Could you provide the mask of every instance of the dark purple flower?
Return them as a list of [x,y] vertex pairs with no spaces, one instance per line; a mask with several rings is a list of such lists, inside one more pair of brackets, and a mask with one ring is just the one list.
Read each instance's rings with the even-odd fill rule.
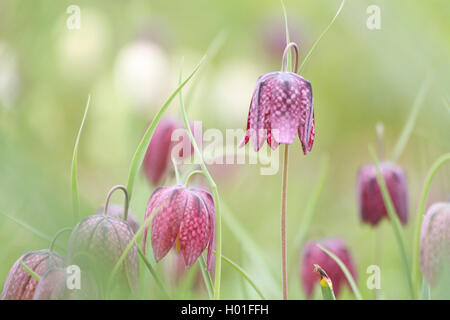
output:
[[[78,223],[73,230],[69,240],[68,251],[68,261],[72,264],[77,264],[83,269],[93,273],[97,279],[107,281],[112,269],[115,265],[133,237],[134,233],[128,223],[121,219],[111,216],[106,216],[102,214],[96,214],[85,218]],[[139,288],[139,268],[137,247],[136,243],[134,243],[121,266],[118,273],[127,286],[128,286],[136,296]]]
[[32,299],[38,282],[24,269],[20,263],[21,261],[32,270],[41,277],[49,270],[55,268],[64,266],[64,260],[59,255],[52,251],[46,249],[43,250],[28,252],[22,255],[14,264],[10,270],[4,284],[0,300],[28,300]]
[[[116,217],[120,219],[123,219],[124,215],[124,210],[123,206],[121,206],[113,204],[109,204],[108,206],[108,210],[107,215]],[[139,223],[132,213],[128,211],[127,218],[128,223],[135,234],[137,232],[140,226]],[[104,205],[97,210],[97,214],[103,214],[104,212]]]
[[266,139],[270,146],[274,149],[280,144],[291,144],[294,140],[297,134],[300,139],[304,154],[310,152],[312,148],[315,134],[314,125],[314,115],[312,89],[311,84],[300,75],[290,72],[272,72],[259,77],[250,105],[246,134],[240,146],[244,145],[251,139],[255,151],[259,151]]
[[450,261],[450,203],[446,203],[445,202],[433,204],[428,210],[421,225],[420,254],[420,262],[422,271],[429,284],[432,286],[436,286],[437,282],[442,278],[442,274],[446,269],[449,273]]
[[[376,168],[372,163],[361,168],[358,173],[357,182],[357,195],[360,215],[363,223],[367,223],[376,226],[383,217],[389,218],[378,182]],[[380,170],[386,184],[387,188],[400,221],[405,225],[408,220],[408,200],[407,183],[405,175],[401,167],[389,162],[380,163]]]
[[[215,208],[213,199],[210,193],[200,188],[187,188],[178,184],[171,187],[160,187],[155,190],[149,200],[146,210],[146,219],[154,211],[158,209],[161,205],[165,204],[155,215],[152,222],[151,231],[151,239],[154,256],[156,261],[161,260],[173,246],[180,250],[184,258],[185,263],[187,267],[191,267],[207,246],[208,247],[207,264],[210,271],[213,263],[212,252],[215,248]],[[145,251],[148,228],[146,225],[143,236],[143,247]]]
[[314,272],[314,264],[317,264],[325,270],[332,282],[335,296],[338,297],[342,284],[348,283],[345,275],[337,263],[317,246],[318,243],[341,259],[356,280],[356,273],[354,264],[351,256],[344,241],[338,238],[324,240],[307,242],[303,250],[303,255],[301,261],[301,276],[302,282],[307,298],[311,298],[314,290],[315,284],[320,281],[320,277],[318,273]]
[[[192,147],[186,131],[178,140],[172,141],[172,135],[175,130],[184,128],[183,122],[175,117],[168,117],[162,119],[158,124],[148,147],[143,164],[143,169],[149,181],[154,185],[156,185],[160,183],[166,172],[168,167],[172,161],[171,156],[172,149],[174,145],[183,142],[183,148],[179,152],[178,157],[181,158],[189,156],[189,152],[192,152]],[[183,150],[190,151],[185,153]]]

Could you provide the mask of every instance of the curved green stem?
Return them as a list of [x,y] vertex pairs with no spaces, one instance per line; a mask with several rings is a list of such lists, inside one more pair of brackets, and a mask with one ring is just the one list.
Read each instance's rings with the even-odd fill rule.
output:
[[[184,103],[182,93],[182,89],[179,90],[180,106],[181,108],[183,121],[192,144],[196,155],[200,160],[200,165],[205,177],[209,184],[214,198],[216,213],[216,247],[217,255],[219,258],[216,264],[215,272],[214,291],[214,299],[216,300],[220,299],[221,266],[222,248],[222,227],[221,220],[220,203],[220,199],[216,183],[215,182],[209,172],[204,162],[202,153],[199,148],[191,130]],[[180,80],[181,82],[182,71],[180,69]]]
[[200,67],[204,60],[205,60],[206,56],[203,56],[200,61],[188,77],[182,82],[179,85],[169,98],[164,104],[155,116],[152,121],[150,125],[144,134],[133,156],[131,163],[128,180],[127,187],[129,193],[129,197],[131,201],[133,189],[135,179],[144,159],[148,146],[159,122],[166,110],[169,105],[176,96],[187,83],[194,75]]
[[425,211],[426,202],[433,178],[441,166],[443,166],[446,162],[450,161],[450,153],[446,153],[438,158],[434,163],[428,172],[424,185],[420,202],[416,216],[416,222],[414,240],[413,265],[412,275],[414,283],[414,288],[418,289],[418,284],[420,279],[419,268],[420,239],[421,226],[423,218]]
[[169,299],[170,299],[170,297],[161,280],[158,276],[156,272],[151,264],[146,257],[142,250],[138,245],[137,247],[139,256],[140,256],[147,268],[150,272],[156,283],[164,295]]
[[104,213],[105,217],[108,213],[108,210],[110,199],[113,193],[117,190],[122,190],[124,194],[125,199],[124,203],[124,207],[123,220],[127,222],[128,215],[129,201],[129,197],[128,192],[125,186],[121,185],[116,185],[109,191],[105,202],[104,211]]
[[56,243],[56,241],[61,234],[65,232],[72,231],[72,228],[68,227],[60,230],[56,233],[50,243],[49,247],[49,251],[53,251],[54,247]]
[[319,43],[334,23],[341,11],[344,5],[345,1],[346,0],[343,0],[340,5],[335,15],[329,24],[321,34],[317,40],[315,42],[303,61],[299,68],[299,74],[301,74],[306,64],[312,55],[313,52]]
[[404,274],[407,281],[409,291],[412,299],[415,299],[415,293],[413,287],[411,273],[405,244],[400,222],[391,198],[389,193],[384,179],[382,175],[379,167],[379,163],[374,149],[371,146],[369,149],[375,164],[377,173],[377,180],[380,187],[383,198],[388,214],[399,248],[404,270]]
[[197,174],[200,174],[206,177],[203,171],[201,170],[195,170],[191,172],[190,172],[186,179],[185,186],[187,188],[192,177]]
[[150,222],[154,215],[155,214],[163,207],[167,204],[167,201],[166,201],[153,211],[150,214],[144,221],[133,237],[130,241],[113,268],[108,281],[108,287],[107,285],[108,289],[112,283],[113,279],[129,252],[133,246],[134,245],[138,246],[136,242],[138,237],[139,237],[145,228],[148,223]]
[[205,260],[203,255],[200,255],[199,264],[200,262],[200,268],[205,285],[206,286],[209,298],[212,299],[214,294],[214,292],[212,280],[207,268]]
[[[232,267],[252,286],[255,291],[260,297],[260,298],[264,300],[266,299],[262,292],[244,269],[230,259],[225,256],[222,255],[222,260],[226,262]],[[215,251],[212,252],[215,254]]]
[[78,191],[77,172],[77,165],[78,147],[82,131],[87,115],[89,109],[90,101],[91,96],[89,94],[85,109],[81,124],[77,135],[74,147],[72,160],[71,173],[72,195],[73,214],[74,224],[76,224],[79,219],[79,195]]

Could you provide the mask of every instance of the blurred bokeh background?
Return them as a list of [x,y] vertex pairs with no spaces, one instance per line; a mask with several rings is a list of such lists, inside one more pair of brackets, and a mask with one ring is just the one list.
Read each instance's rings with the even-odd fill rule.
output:
[[[91,93],[91,106],[79,146],[78,175],[82,216],[93,214],[104,201],[108,191],[114,184],[126,184],[130,161],[145,128],[176,86],[181,61],[184,56],[184,74],[188,74],[218,35],[226,35],[217,53],[207,61],[186,91],[189,101],[189,118],[203,120],[203,128],[245,128],[250,100],[258,75],[279,69],[285,38],[281,5],[278,0],[239,1],[164,1],[50,1],[0,0],[0,212],[26,223],[48,237],[72,223],[70,170],[73,147],[87,98]],[[447,0],[413,1],[350,0],[307,64],[303,74],[313,85],[316,126],[316,138],[313,150],[306,158],[297,139],[291,148],[288,203],[289,292],[292,299],[304,298],[298,274],[302,243],[296,242],[308,202],[325,164],[328,168],[310,227],[303,241],[340,236],[348,245],[356,264],[361,292],[368,298],[375,294],[365,286],[367,266],[374,264],[375,233],[379,232],[382,240],[381,258],[382,288],[385,299],[408,298],[397,246],[389,223],[385,220],[377,229],[361,224],[356,203],[355,178],[360,166],[371,161],[367,145],[376,144],[375,123],[384,123],[386,154],[388,159],[406,121],[418,92],[428,75],[431,83],[409,141],[398,162],[407,173],[410,198],[410,221],[404,229],[408,252],[411,253],[416,208],[426,172],[436,158],[450,149],[450,20],[450,4]],[[223,253],[237,262],[253,277],[269,298],[281,298],[279,216],[281,175],[263,176],[256,165],[237,165],[216,179],[224,202]],[[299,43],[302,59],[335,14],[340,0],[286,0],[291,39]],[[23,252],[48,247],[48,242],[5,216],[0,214],[0,286],[14,262]],[[257,297],[232,268],[223,264],[222,298],[233,299]],[[428,203],[450,200],[450,170],[448,166],[441,170],[433,183]],[[140,174],[130,209],[141,222],[146,204],[153,188]],[[368,5],[377,4],[381,10],[381,30],[369,30],[366,25]],[[67,22],[71,14],[66,11],[70,5],[80,6],[81,29],[68,29]],[[146,298],[159,298],[154,282],[142,267]],[[182,298],[200,298],[206,295],[200,289],[177,294]],[[175,99],[167,113],[179,115],[179,105]],[[166,261],[157,266],[161,274],[167,273]],[[345,288],[341,298],[352,298],[351,290]],[[62,236],[59,241],[63,248],[68,236]],[[120,203],[123,199],[118,195],[113,199]]]

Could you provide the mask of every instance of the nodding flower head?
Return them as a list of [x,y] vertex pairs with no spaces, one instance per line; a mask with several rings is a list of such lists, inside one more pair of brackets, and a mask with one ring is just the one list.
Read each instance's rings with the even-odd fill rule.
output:
[[[359,170],[357,180],[357,195],[360,215],[363,223],[367,223],[376,226],[383,217],[389,218],[378,182],[377,177],[376,165],[370,164],[364,166]],[[406,177],[402,168],[392,163],[386,162],[380,164],[380,170],[393,203],[396,212],[401,222],[405,225],[408,220],[408,201],[407,182]]]
[[158,185],[166,173],[168,167],[172,160],[171,158],[172,148],[178,143],[183,143],[182,147],[178,153],[177,157],[181,158],[189,156],[189,153],[192,152],[192,146],[186,131],[182,132],[180,136],[176,137],[177,136],[172,137],[175,130],[184,128],[183,122],[175,117],[168,117],[162,119],[158,124],[148,147],[143,163],[143,170],[149,181],[154,185]]
[[286,72],[286,64],[287,52],[291,47],[295,49],[296,59],[294,70],[297,71],[298,49],[294,43],[290,43],[286,48],[283,57],[282,72],[273,72],[260,76],[257,82],[252,98],[249,111],[246,134],[240,145],[244,146],[250,139],[256,152],[263,146],[265,140],[274,149],[280,144],[291,144],[294,140],[297,134],[300,139],[304,154],[306,154],[311,151],[315,137],[313,100],[311,84],[298,74],[290,72]]
[[354,264],[351,256],[344,241],[337,238],[308,242],[303,249],[303,254],[301,264],[301,276],[302,282],[307,298],[311,298],[314,290],[315,284],[320,281],[320,276],[314,270],[314,264],[321,266],[325,270],[332,282],[335,295],[337,298],[340,292],[341,285],[347,282],[345,275],[337,263],[316,245],[320,244],[341,259],[348,269],[354,278],[356,278],[356,273]]
[[[192,187],[188,188],[178,184],[170,187],[161,187],[155,190],[149,200],[146,210],[146,218],[150,216],[154,210],[158,210],[153,219],[151,229],[151,240],[154,256],[156,261],[161,260],[174,245],[180,251],[184,258],[185,266],[191,267],[207,246],[208,247],[207,264],[210,271],[213,265],[212,252],[215,248],[215,208],[214,201],[210,193],[204,189]],[[148,228],[146,225],[143,236],[143,247],[145,251]]]
[[23,254],[14,264],[10,270],[4,284],[0,299],[3,300],[29,300],[33,298],[38,282],[21,264],[22,261],[24,264],[41,277],[49,270],[55,268],[64,266],[64,259],[52,251],[46,249],[44,250],[34,251]]
[[[436,203],[431,206],[424,217],[421,228],[420,251],[420,262],[422,271],[425,277],[431,286],[436,286],[439,280],[444,276],[450,276],[450,203]],[[443,275],[446,270],[447,274]]]
[[[69,239],[67,259],[71,264],[79,265],[81,269],[92,273],[99,282],[99,283],[106,284],[114,267],[134,236],[134,233],[128,222],[122,219],[104,214],[96,214],[87,217],[82,220],[76,225],[71,234]],[[119,280],[121,285],[123,283],[125,288],[129,288],[136,295],[138,294],[139,284],[139,266],[137,246],[134,242],[118,271]],[[108,212],[108,208],[109,200],[113,192],[118,189],[124,191],[126,200],[124,212],[126,217],[128,210],[128,193],[125,187],[121,186],[116,186],[109,191],[107,198],[105,211]]]

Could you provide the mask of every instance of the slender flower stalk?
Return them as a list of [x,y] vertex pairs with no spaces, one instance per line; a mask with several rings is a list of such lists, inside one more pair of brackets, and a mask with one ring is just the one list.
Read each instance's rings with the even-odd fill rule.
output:
[[283,299],[286,300],[288,299],[287,276],[287,258],[286,229],[287,194],[288,166],[288,145],[285,145],[282,182],[282,191],[281,214],[281,237],[282,259],[282,272],[283,294]]

